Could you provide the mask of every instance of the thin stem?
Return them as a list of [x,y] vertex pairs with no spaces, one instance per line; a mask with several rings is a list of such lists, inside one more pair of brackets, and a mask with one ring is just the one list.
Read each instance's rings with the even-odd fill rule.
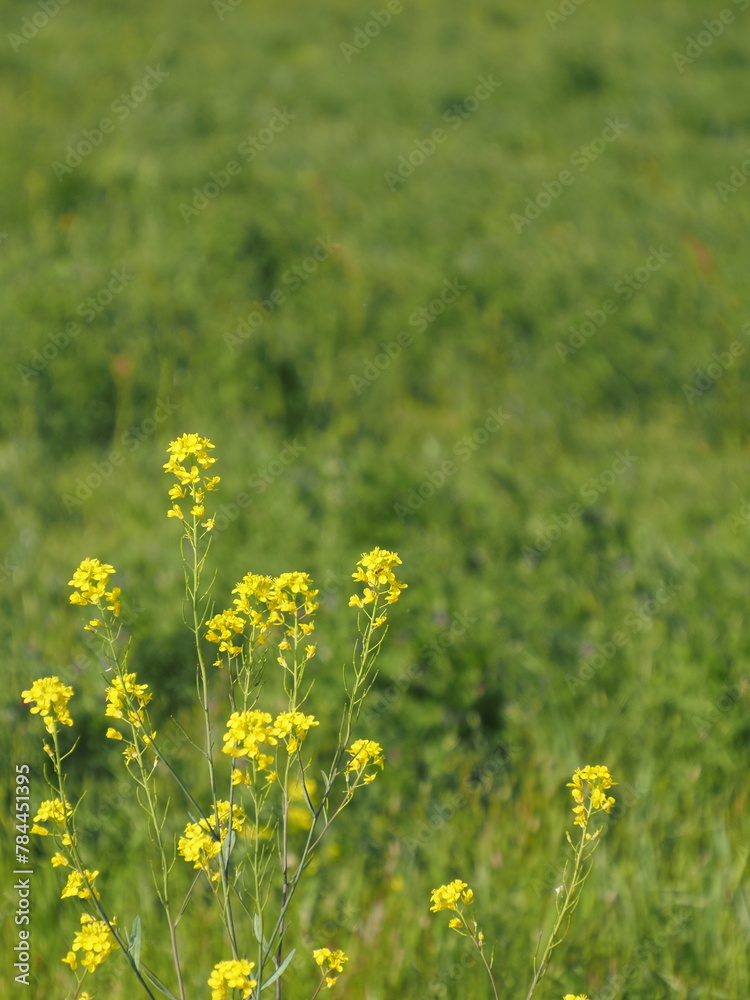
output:
[[535,970],[534,975],[525,1000],[531,1000],[537,986],[544,975],[550,961],[552,952],[563,939],[557,939],[558,933],[565,919],[571,915],[577,903],[579,888],[586,876],[579,880],[579,874],[583,859],[584,849],[587,843],[586,837],[588,822],[592,810],[589,803],[581,830],[581,838],[575,856],[573,871],[569,881],[565,881],[560,891],[564,894],[562,903],[558,907],[558,915],[547,942],[541,961]]

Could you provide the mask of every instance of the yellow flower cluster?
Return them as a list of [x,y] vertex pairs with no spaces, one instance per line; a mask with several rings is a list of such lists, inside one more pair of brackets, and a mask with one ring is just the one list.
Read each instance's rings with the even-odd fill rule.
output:
[[588,997],[585,995],[579,995],[567,994],[562,1000],[588,1000]]
[[327,988],[331,988],[337,981],[338,976],[331,975],[335,972],[340,974],[343,970],[343,964],[349,960],[342,950],[331,950],[327,948],[322,948],[313,950],[313,957],[316,963],[320,966],[324,976]]
[[34,702],[30,710],[32,714],[40,714],[44,720],[47,731],[51,734],[56,731],[55,718],[61,723],[68,726],[73,726],[73,721],[66,704],[74,693],[72,688],[63,684],[57,676],[36,679],[29,689],[22,692],[23,701],[27,704]]
[[312,715],[307,715],[298,711],[293,712],[284,712],[279,714],[270,729],[271,734],[281,739],[286,739],[286,749],[289,754],[295,753],[304,739],[309,729],[320,724]]
[[[178,842],[178,851],[186,862],[193,863],[193,867],[209,873],[209,861],[219,854],[227,834],[230,807],[227,801],[219,801],[213,812],[212,823],[203,817],[199,822],[187,824],[183,835]],[[236,831],[241,831],[246,821],[246,816],[241,807],[232,804],[232,828]],[[212,880],[218,880],[219,873],[213,873]],[[219,832],[217,837],[217,827]]]
[[[355,771],[360,773],[370,764],[378,766],[383,770],[384,764],[384,752],[380,744],[374,741],[361,739],[354,742],[346,751],[353,758],[347,763],[346,773]],[[363,778],[363,783],[369,783],[375,780],[376,774],[370,773]]]
[[[104,716],[120,719],[125,718],[136,727],[141,726],[145,719],[145,714],[142,710],[151,700],[153,696],[148,690],[148,684],[135,684],[137,675],[133,672],[113,679],[106,692],[107,705]],[[134,699],[138,705],[138,710],[129,709],[127,704],[132,704]],[[122,710],[126,708],[126,715]]]
[[430,912],[438,912],[444,910],[458,911],[458,903],[469,904],[473,901],[474,895],[473,890],[468,888],[468,884],[459,879],[457,879],[432,891]]
[[[185,514],[178,501],[189,495],[191,503],[190,514],[199,519],[205,515],[205,493],[215,490],[221,477],[203,477],[200,472],[198,466],[205,471],[217,460],[207,452],[215,447],[210,440],[188,432],[170,443],[168,448],[169,460],[163,467],[166,473],[174,475],[178,482],[168,491],[173,503],[166,516],[184,519]],[[215,520],[211,518],[201,525],[211,531]]]
[[[233,712],[227,723],[227,731],[223,738],[224,743],[223,752],[234,757],[247,757],[253,761],[259,770],[264,770],[274,761],[272,756],[261,752],[261,745],[276,746],[280,740],[286,740],[286,747],[289,754],[296,752],[310,728],[319,725],[313,716],[298,711],[280,713],[274,721],[270,713],[257,710]],[[275,773],[271,773],[267,776],[270,781],[275,778]]]
[[315,629],[312,622],[301,622],[300,618],[310,618],[319,607],[315,601],[318,591],[312,588],[313,581],[308,574],[300,572],[287,572],[275,577],[247,574],[231,592],[239,596],[233,601],[238,613],[246,615],[252,625],[265,629],[276,624],[282,625],[287,623],[287,635],[294,635],[296,623],[303,635],[308,635]]
[[257,985],[257,981],[249,978],[250,974],[255,966],[254,962],[242,959],[222,961],[216,964],[208,980],[208,984],[212,989],[212,1000],[226,1000],[230,989],[241,989],[243,1000],[247,1000]]
[[[393,571],[393,567],[401,565],[401,560],[396,553],[377,547],[368,553],[363,554],[357,565],[357,571],[351,575],[355,581],[367,583],[362,596],[354,594],[349,601],[349,606],[356,606],[361,609],[367,604],[373,603],[378,595],[381,587],[388,586],[388,592],[385,597],[385,601],[390,604],[395,603],[399,598],[401,590],[405,589],[407,585],[398,581]],[[381,619],[377,619],[378,624],[382,624]]]
[[75,935],[72,945],[72,949],[62,961],[70,965],[71,969],[75,970],[78,964],[76,952],[83,951],[84,955],[81,959],[81,963],[89,972],[93,973],[98,965],[104,962],[111,952],[118,947],[112,935],[110,926],[103,921],[97,921],[84,912],[81,916],[81,930]]
[[[98,871],[91,872],[84,868],[84,873],[75,872],[71,872],[61,895],[62,899],[69,897],[77,897],[82,899],[86,899],[90,898],[93,892],[97,899],[100,898],[97,890],[93,887],[93,883],[99,873]],[[63,858],[63,863],[66,863]]]
[[[261,645],[268,641],[268,630],[275,625],[286,626],[286,636],[309,636],[314,630],[314,624],[310,619],[319,605],[314,601],[318,591],[313,589],[310,575],[300,572],[291,572],[274,577],[248,573],[235,587],[231,593],[238,595],[233,602],[236,608],[223,611],[208,621],[206,639],[219,645],[219,653],[225,652],[232,656],[239,656],[242,648],[235,643],[234,636],[245,634],[246,618],[252,630],[258,630],[257,641]],[[290,648],[289,642],[285,638],[280,644],[281,650]],[[307,659],[315,652],[315,646],[307,646]],[[214,665],[221,666],[220,657]]]
[[[576,816],[575,825],[585,826],[588,817],[591,813],[599,810],[609,813],[615,802],[615,798],[606,796],[604,792],[617,783],[613,781],[607,767],[601,765],[593,766],[589,765],[581,769],[576,769],[571,782],[567,783],[567,787],[572,787],[572,795],[577,805],[572,809]],[[585,802],[584,784],[588,786],[588,792],[590,799],[590,808],[588,813]]]
[[234,757],[248,757],[256,762],[257,766],[262,770],[272,762],[273,758],[260,752],[260,744],[275,746],[278,741],[271,731],[272,717],[270,713],[258,709],[232,713],[227,723],[227,731],[223,738],[224,743],[223,752]]
[[[101,608],[104,602],[107,609],[117,618],[120,613],[120,588],[114,588],[107,592],[108,578],[116,572],[110,564],[103,564],[97,559],[87,558],[83,560],[75,571],[68,585],[75,588],[69,599],[70,603],[78,605],[95,605]],[[101,623],[97,621],[89,623],[93,628]]]
[[[49,830],[39,824],[52,822],[58,826],[64,827],[66,818],[71,818],[73,811],[69,803],[65,803],[65,812],[61,799],[42,801],[34,818],[31,832],[40,835],[49,835]],[[72,839],[64,833],[62,839],[64,844],[70,845]]]
[[[232,610],[226,610],[215,616],[207,622],[208,631],[205,638],[209,641],[219,645],[219,653],[226,652],[231,656],[238,656],[241,652],[241,648],[234,643],[233,636],[243,634],[245,627],[245,621]],[[214,665],[221,665],[220,660]]]

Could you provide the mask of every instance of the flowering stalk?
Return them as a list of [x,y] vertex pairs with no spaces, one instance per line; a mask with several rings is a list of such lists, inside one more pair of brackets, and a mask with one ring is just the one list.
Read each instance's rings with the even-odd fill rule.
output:
[[[214,462],[210,440],[186,433],[171,443],[165,470],[175,476],[168,516],[183,522],[181,545],[190,627],[195,641],[197,693],[203,715],[205,745],[198,751],[206,758],[211,806],[203,808],[162,751],[147,711],[153,696],[128,667],[128,647],[121,649],[120,588],[107,589],[115,568],[92,558],[83,561],[73,575],[71,603],[96,606],[96,616],[84,627],[102,639],[105,659],[107,738],[124,744],[124,762],[137,787],[136,799],[144,810],[163,871],[155,889],[167,916],[178,997],[140,960],[140,931],[134,928],[132,938],[120,931],[102,906],[95,882],[99,872],[86,869],[76,846],[73,809],[67,802],[57,726],[74,724],[66,706],[73,692],[56,678],[41,678],[22,696],[44,720],[55,748],[44,746],[54,763],[59,798],[41,805],[31,832],[47,835],[46,823],[53,822],[59,849],[51,863],[71,868],[62,896],[91,901],[65,960],[75,972],[79,960],[86,970],[77,987],[75,1000],[92,1000],[81,991],[83,979],[119,946],[150,999],[153,990],[183,1000],[186,994],[176,928],[202,875],[220,911],[231,957],[216,963],[207,981],[213,1000],[228,1000],[229,994],[255,1000],[273,983],[278,1000],[282,997],[281,977],[294,953],[283,956],[289,908],[303,873],[324,835],[358,790],[372,782],[384,764],[384,749],[374,740],[352,737],[363,702],[376,676],[376,659],[385,633],[386,605],[394,603],[406,585],[396,579],[397,554],[377,548],[363,555],[352,578],[367,585],[348,602],[362,611],[352,673],[344,678],[346,697],[337,742],[320,794],[305,749],[305,738],[320,723],[303,709],[312,687],[304,676],[317,648],[311,641],[318,595],[306,573],[283,573],[276,577],[247,574],[234,589],[234,607],[207,619],[210,586],[204,593],[201,580],[211,542],[214,518],[205,518],[205,496],[220,480],[205,473]],[[171,898],[170,875],[174,859],[164,831],[168,810],[160,805],[156,778],[160,762],[177,782],[195,813],[177,840],[177,852],[196,872],[180,906]],[[218,645],[217,668],[227,667],[229,714],[221,752],[232,760],[225,772],[214,758],[214,732],[210,713],[209,670],[203,648],[204,640]],[[286,708],[274,716],[258,707],[269,651],[276,648],[277,692],[283,690]],[[323,947],[312,952],[322,975],[315,994],[334,985],[347,959],[341,950]],[[256,960],[251,961],[239,949],[241,911],[249,918],[257,944]],[[251,840],[243,856],[252,877],[248,886],[232,853],[240,836]],[[278,866],[274,872],[270,838],[277,833]],[[219,787],[226,780],[226,798],[219,798]],[[297,830],[306,831],[301,844]]]
[[581,891],[591,869],[591,865],[582,873],[583,863],[591,857],[598,846],[601,827],[591,834],[587,831],[592,814],[602,811],[608,814],[615,802],[615,798],[606,796],[605,792],[614,784],[606,766],[588,766],[577,770],[568,786],[572,788],[572,794],[576,804],[573,810],[576,816],[574,823],[581,828],[578,846],[574,845],[571,835],[566,832],[567,840],[574,852],[573,868],[569,875],[567,864],[564,871],[562,885],[557,892],[557,915],[539,964],[534,963],[534,974],[525,1000],[531,1000],[539,982],[546,972],[553,951],[565,938],[571,917],[578,903]]
[[[557,889],[557,916],[539,964],[534,961],[534,974],[525,1000],[531,999],[549,964],[553,951],[565,938],[571,917],[578,903],[582,887],[590,871],[590,867],[582,873],[583,864],[592,856],[599,843],[600,828],[593,833],[588,832],[590,818],[597,812],[609,813],[615,802],[614,798],[606,795],[606,791],[615,784],[606,766],[596,765],[576,770],[568,787],[572,787],[572,795],[576,804],[573,810],[576,817],[574,824],[581,827],[580,842],[575,846],[569,832],[566,837],[574,853],[573,868],[569,875],[567,864],[563,876],[563,884]],[[463,906],[473,903],[474,893],[464,881],[457,879],[432,891],[430,912],[452,911],[458,914],[449,921],[450,928],[471,939],[479,952],[489,977],[495,998],[499,999],[492,972],[492,959],[488,962],[483,952],[484,935],[478,928],[476,920],[468,921]],[[588,1000],[585,996],[576,997],[569,993],[563,1000]]]
[[492,973],[492,961],[488,962],[484,950],[484,934],[479,928],[476,920],[472,918],[471,922],[467,919],[463,906],[473,903],[474,893],[463,880],[457,879],[450,883],[442,886],[432,892],[431,897],[431,912],[439,912],[443,910],[454,911],[458,915],[450,919],[448,926],[462,936],[470,938],[477,949],[489,977],[495,1000],[499,1000],[498,994]]

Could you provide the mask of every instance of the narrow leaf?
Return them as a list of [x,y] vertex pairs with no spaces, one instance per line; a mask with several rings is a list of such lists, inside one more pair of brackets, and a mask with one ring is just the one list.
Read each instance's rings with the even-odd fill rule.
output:
[[139,915],[135,916],[130,933],[128,943],[129,950],[135,964],[136,968],[140,969],[140,961],[142,934],[141,929],[141,923]]
[[151,983],[157,990],[172,1000],[179,1000],[159,979],[144,966],[142,966],[140,971]]
[[221,864],[222,868],[226,868],[228,865],[229,858],[237,839],[237,836],[234,830],[230,830],[227,837],[225,839],[221,849],[220,856]]
[[282,963],[266,981],[261,985],[260,990],[261,991],[265,989],[274,983],[285,972],[297,949],[292,949]]

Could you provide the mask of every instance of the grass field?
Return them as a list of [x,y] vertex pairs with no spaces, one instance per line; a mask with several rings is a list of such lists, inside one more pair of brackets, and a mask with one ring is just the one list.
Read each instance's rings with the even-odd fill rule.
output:
[[[41,727],[18,697],[34,678],[61,672],[75,685],[78,747],[70,763],[73,788],[86,792],[81,829],[123,922],[140,912],[148,961],[169,976],[140,819],[118,752],[104,738],[101,662],[67,597],[70,574],[86,555],[116,565],[127,608],[133,663],[156,692],[153,709],[160,727],[196,725],[194,657],[182,620],[183,572],[162,469],[170,439],[193,430],[214,441],[222,478],[212,560],[221,599],[245,573],[309,572],[322,589],[312,700],[323,746],[336,737],[329,697],[352,646],[351,573],[360,554],[378,545],[399,552],[408,589],[394,610],[366,720],[368,736],[386,747],[385,772],[348,811],[301,891],[292,936],[308,956],[288,977],[289,1000],[310,998],[316,978],[309,950],[325,937],[351,957],[336,991],[363,1000],[490,997],[486,976],[465,943],[428,912],[430,890],[456,877],[472,884],[503,1000],[524,1000],[539,928],[550,919],[571,814],[566,783],[577,766],[605,762],[620,783],[616,808],[570,933],[536,994],[542,1000],[586,992],[592,1000],[742,1000],[750,995],[748,861],[750,487],[748,483],[750,315],[747,287],[750,153],[748,1],[621,4],[414,0],[384,4],[258,0],[47,4],[4,1],[0,67],[4,155],[0,162],[3,365],[0,369],[0,615],[4,660],[1,741],[8,779],[3,820],[4,996],[65,997],[73,979],[62,958],[78,919],[40,845],[34,854],[32,987],[12,982],[11,769],[29,762],[35,802],[45,797]],[[209,997],[205,980],[218,947],[208,911],[199,906],[185,917],[190,997]],[[134,994],[120,955],[102,969],[98,997],[115,1000]]]

